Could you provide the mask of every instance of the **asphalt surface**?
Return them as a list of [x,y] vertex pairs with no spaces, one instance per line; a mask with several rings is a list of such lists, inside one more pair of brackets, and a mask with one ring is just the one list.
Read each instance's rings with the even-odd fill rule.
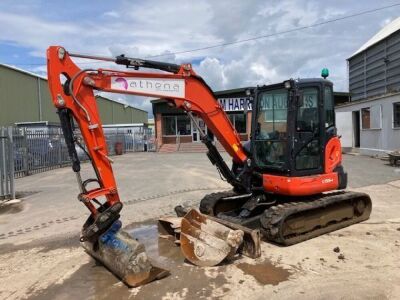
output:
[[366,156],[354,155],[343,155],[343,165],[345,170],[348,174],[348,183],[349,187],[360,187],[378,184],[382,184],[400,179],[400,168],[390,166],[388,161],[384,161],[380,159]]

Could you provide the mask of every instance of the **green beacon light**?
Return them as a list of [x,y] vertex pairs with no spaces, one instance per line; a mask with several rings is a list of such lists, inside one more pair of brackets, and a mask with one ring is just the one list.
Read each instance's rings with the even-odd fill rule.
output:
[[327,68],[323,68],[321,72],[321,76],[325,79],[329,76],[329,70]]

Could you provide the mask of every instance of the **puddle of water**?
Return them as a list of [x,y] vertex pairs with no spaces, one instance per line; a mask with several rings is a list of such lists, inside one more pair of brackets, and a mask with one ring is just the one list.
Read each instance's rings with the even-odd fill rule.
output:
[[124,228],[131,235],[145,246],[147,254],[154,265],[168,269],[172,274],[160,280],[149,283],[137,289],[130,289],[122,283],[110,272],[105,268],[93,260],[89,263],[82,266],[61,284],[52,284],[45,289],[37,292],[30,291],[29,298],[43,300],[50,299],[126,299],[132,297],[136,299],[160,299],[171,293],[182,293],[184,288],[187,299],[197,299],[210,297],[213,291],[210,285],[216,288],[223,286],[226,282],[224,273],[226,266],[216,267],[219,273],[215,278],[211,278],[206,275],[204,269],[190,264],[186,264],[179,246],[176,246],[172,241],[158,237],[158,233],[157,226],[149,223],[141,224],[136,223]]
[[145,246],[146,252],[151,261],[153,265],[167,269],[175,268],[179,264],[184,264],[184,258],[182,254],[179,246],[172,241],[165,239],[159,237],[158,229],[156,225],[139,225],[141,226],[132,228],[129,226],[125,229],[132,237],[136,239]]
[[236,266],[241,270],[247,275],[251,275],[260,283],[264,285],[270,284],[273,285],[277,285],[281,282],[288,280],[291,274],[288,270],[274,265],[268,261],[262,262],[264,263],[254,265],[247,263],[240,263]]

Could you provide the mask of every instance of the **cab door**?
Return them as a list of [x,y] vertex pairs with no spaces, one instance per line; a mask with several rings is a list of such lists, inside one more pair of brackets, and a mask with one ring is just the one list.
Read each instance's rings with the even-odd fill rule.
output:
[[291,155],[292,174],[296,176],[303,176],[321,173],[323,172],[323,166],[322,147],[321,142],[322,138],[321,125],[321,113],[322,101],[321,88],[317,86],[301,87],[302,95],[302,101],[300,101],[294,110],[295,115],[293,141]]

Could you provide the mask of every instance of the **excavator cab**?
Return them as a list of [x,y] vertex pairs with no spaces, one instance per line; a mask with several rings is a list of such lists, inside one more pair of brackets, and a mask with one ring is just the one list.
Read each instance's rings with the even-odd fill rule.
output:
[[371,211],[371,201],[368,195],[362,193],[335,191],[345,189],[347,185],[347,176],[341,164],[342,158],[340,141],[336,131],[332,82],[325,79],[310,79],[288,80],[278,84],[258,87],[253,91],[253,107],[251,139],[244,147],[249,158],[243,167],[232,165],[236,176],[241,176],[240,181],[249,184],[246,193],[237,189],[232,192],[224,192],[207,195],[200,201],[200,211],[205,214],[215,216],[219,219],[253,229],[260,229],[265,239],[279,244],[291,245],[311,238],[367,219]]
[[[332,86],[330,81],[323,79],[302,79],[297,81],[289,80],[282,83],[257,88],[253,105],[253,118],[251,144],[251,153],[253,153],[253,166],[258,172],[289,176],[304,176],[324,173],[325,158],[324,151],[327,142],[336,135]],[[341,187],[345,188],[345,179]]]

